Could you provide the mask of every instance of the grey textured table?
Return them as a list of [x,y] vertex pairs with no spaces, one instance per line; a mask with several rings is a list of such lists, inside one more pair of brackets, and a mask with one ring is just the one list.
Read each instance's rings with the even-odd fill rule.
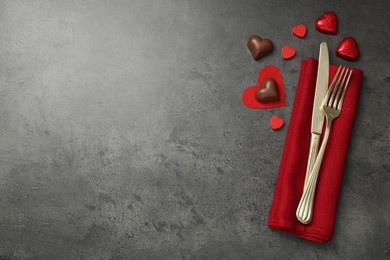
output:
[[[389,125],[390,85],[390,36],[389,1],[202,1],[172,0],[150,1],[135,0],[95,1],[20,1],[0,1],[0,259],[335,259],[390,259]],[[326,244],[313,243],[267,227],[267,220],[296,89],[301,60],[317,54],[320,41],[327,41],[331,54],[331,62],[361,68],[365,73],[358,112],[350,144],[333,240]],[[241,94],[247,86],[256,84],[258,71],[268,63],[280,67],[286,85],[287,107],[267,110],[251,110],[241,104]],[[275,51],[257,63],[252,60],[245,44],[250,34],[256,34],[274,40]],[[335,55],[335,47],[346,35],[357,38],[361,54],[357,62],[345,62]],[[336,12],[339,18],[339,33],[334,36],[324,35],[314,30],[314,20],[328,10]],[[271,131],[268,122],[273,113],[285,118],[286,126],[278,132]],[[285,43],[296,47],[298,55],[289,61],[281,60],[281,48]],[[291,28],[298,23],[306,24],[309,32],[304,40],[291,35]]]

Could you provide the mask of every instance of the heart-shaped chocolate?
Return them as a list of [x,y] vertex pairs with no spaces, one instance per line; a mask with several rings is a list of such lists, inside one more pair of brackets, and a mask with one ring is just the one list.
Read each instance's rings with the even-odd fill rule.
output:
[[279,96],[278,90],[276,82],[273,78],[267,78],[263,83],[261,87],[255,94],[255,99],[262,103],[273,102],[279,101],[280,97]]
[[355,39],[351,37],[346,37],[346,38],[342,40],[340,44],[338,46],[336,52],[337,55],[342,58],[348,60],[355,60],[359,55],[359,51],[357,45],[357,43]]
[[315,26],[317,30],[323,33],[330,34],[336,34],[337,32],[337,17],[335,13],[333,12],[326,12],[324,15],[317,19]]
[[257,35],[253,35],[249,37],[247,41],[247,45],[249,49],[254,60],[257,60],[263,57],[272,52],[273,48],[273,44],[271,40],[267,39],[263,39]]
[[[244,90],[242,97],[242,101],[244,105],[250,108],[255,109],[264,109],[280,107],[286,105],[285,95],[284,84],[283,78],[279,68],[275,66],[271,65],[267,65],[260,70],[258,76],[258,85],[250,86]],[[264,103],[260,102],[256,99],[256,92],[263,86],[265,81],[271,78],[276,82],[277,90],[279,97],[279,101],[273,102]]]

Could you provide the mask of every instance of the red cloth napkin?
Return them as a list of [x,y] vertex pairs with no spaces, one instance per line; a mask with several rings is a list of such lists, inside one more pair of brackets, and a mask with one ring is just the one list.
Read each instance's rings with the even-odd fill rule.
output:
[[[355,116],[363,72],[358,69],[354,69],[350,80],[350,84],[347,91],[340,116],[334,120],[320,170],[315,197],[312,222],[307,225],[301,224],[296,218],[296,210],[302,195],[310,144],[312,108],[314,98],[318,63],[314,58],[310,58],[306,61],[302,61],[301,70],[291,117],[280,167],[269,219],[268,223],[269,227],[286,231],[305,239],[320,242],[328,242],[331,238],[334,225],[337,205],[349,140]],[[330,65],[330,83],[336,73],[338,66]]]

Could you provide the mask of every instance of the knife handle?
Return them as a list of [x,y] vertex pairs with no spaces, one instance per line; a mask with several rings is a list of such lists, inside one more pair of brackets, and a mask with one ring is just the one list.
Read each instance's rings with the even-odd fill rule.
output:
[[328,139],[331,125],[332,121],[327,119],[327,125],[323,141],[317,157],[314,164],[312,171],[309,176],[307,184],[304,188],[303,193],[296,211],[296,216],[299,221],[303,224],[308,224],[311,222],[313,213],[313,205],[315,194],[317,181],[325,149]]
[[306,187],[309,176],[312,170],[316,159],[318,154],[320,143],[320,139],[321,135],[319,134],[313,133],[312,132],[311,137],[310,147],[308,160],[305,178],[304,187]]

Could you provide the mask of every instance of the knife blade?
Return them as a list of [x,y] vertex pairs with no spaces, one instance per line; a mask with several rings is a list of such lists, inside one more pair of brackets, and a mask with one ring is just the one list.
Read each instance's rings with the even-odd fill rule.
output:
[[328,48],[326,42],[322,42],[320,45],[319,58],[317,74],[316,85],[314,100],[312,115],[311,130],[311,137],[310,148],[307,166],[305,181],[305,187],[309,177],[318,154],[320,140],[323,128],[324,116],[323,112],[321,111],[321,107],[327,91],[328,90],[329,70],[329,57]]

